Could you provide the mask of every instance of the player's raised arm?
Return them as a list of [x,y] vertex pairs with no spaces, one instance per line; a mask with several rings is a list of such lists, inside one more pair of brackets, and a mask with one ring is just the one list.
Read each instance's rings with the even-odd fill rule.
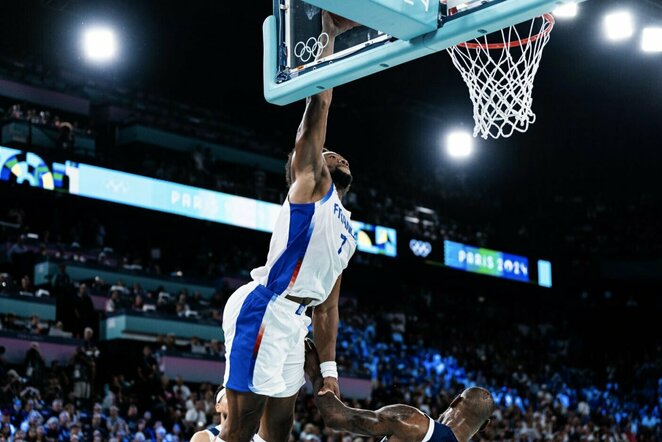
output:
[[[291,167],[293,184],[290,195],[297,202],[309,202],[313,200],[320,184],[325,177],[330,186],[330,178],[326,170],[322,152],[326,137],[328,114],[332,96],[332,89],[328,89],[306,99],[306,108],[301,122],[297,131],[294,154]],[[356,23],[323,11],[322,16],[322,32],[318,43],[324,47],[318,55],[317,59],[333,54],[336,36],[357,25]],[[320,189],[324,191],[328,189]]]
[[317,406],[326,425],[336,430],[345,431],[367,436],[386,437],[394,436],[400,440],[423,440],[429,430],[430,418],[415,408],[405,405],[393,405],[382,408],[376,411],[364,410],[347,407],[331,390],[324,388],[319,363],[319,357],[313,343],[307,339],[305,369],[313,384],[313,389]]

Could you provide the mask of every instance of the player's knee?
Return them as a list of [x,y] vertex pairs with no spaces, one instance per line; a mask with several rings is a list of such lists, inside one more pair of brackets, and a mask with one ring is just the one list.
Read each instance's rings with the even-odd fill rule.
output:
[[222,440],[229,442],[250,442],[255,434],[256,430],[245,428],[241,428],[229,429],[230,430],[223,429],[219,435]]
[[275,421],[275,424],[280,428],[287,428],[291,430],[292,424],[293,426],[294,415],[293,411],[288,413],[280,414]]
[[248,442],[252,440],[254,434],[256,434],[260,423],[244,422],[244,424],[236,425],[224,425],[219,435],[220,439],[229,442]]
[[268,428],[267,431],[269,436],[267,438],[268,442],[275,442],[288,441],[293,425],[293,412],[288,414],[280,414],[277,416],[271,416],[267,424]]

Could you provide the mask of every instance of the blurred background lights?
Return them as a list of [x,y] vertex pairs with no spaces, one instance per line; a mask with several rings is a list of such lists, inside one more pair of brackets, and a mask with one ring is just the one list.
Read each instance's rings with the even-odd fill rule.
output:
[[642,34],[641,45],[641,49],[645,52],[662,52],[662,27],[648,27],[643,30]]
[[473,151],[473,137],[468,132],[458,131],[459,132],[454,132],[448,135],[446,142],[446,151],[451,158],[458,159],[464,159],[470,156]]
[[578,10],[578,6],[575,2],[570,2],[557,7],[553,12],[553,16],[560,18],[571,18],[576,17]]
[[83,48],[86,58],[94,62],[106,62],[115,58],[117,51],[117,42],[115,33],[111,29],[103,27],[95,27],[85,30],[83,37]]
[[604,17],[604,27],[607,38],[613,41],[623,40],[631,37],[634,33],[634,20],[631,13],[626,11],[612,12]]

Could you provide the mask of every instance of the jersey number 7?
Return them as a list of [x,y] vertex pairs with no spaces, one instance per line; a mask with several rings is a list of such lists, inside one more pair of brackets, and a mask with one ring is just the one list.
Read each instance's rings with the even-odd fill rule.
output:
[[338,250],[338,254],[340,254],[342,250],[343,247],[347,241],[347,236],[341,233],[340,235],[342,242],[340,248]]

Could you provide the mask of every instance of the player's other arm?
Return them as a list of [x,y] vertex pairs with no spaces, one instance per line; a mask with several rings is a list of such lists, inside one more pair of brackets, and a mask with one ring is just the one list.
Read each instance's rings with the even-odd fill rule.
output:
[[[306,106],[302,120],[297,131],[295,143],[295,153],[292,159],[292,184],[291,195],[295,202],[308,202],[315,196],[315,192],[323,181],[330,180],[322,155],[326,137],[328,114],[332,96],[332,89],[328,89],[306,99]],[[322,22],[322,31],[328,37],[320,37],[322,43],[326,41],[327,43],[317,58],[321,58],[333,54],[336,36],[357,25],[356,23],[346,20],[323,11]],[[320,189],[325,192],[328,189]],[[324,176],[328,180],[323,180]]]
[[[321,362],[335,362],[336,356],[336,346],[339,317],[338,303],[340,291],[341,278],[340,274],[334,285],[328,298],[321,304],[315,307],[312,314],[313,334],[319,357]],[[330,377],[324,378],[324,385],[338,395],[340,394],[337,379]]]
[[330,390],[325,388],[319,365],[319,359],[313,343],[307,339],[306,344],[306,357],[305,370],[311,380],[317,406],[326,425],[338,431],[346,431],[367,436],[396,437],[402,440],[423,440],[429,428],[429,418],[417,409],[406,405],[393,405],[382,408],[376,411],[364,410],[348,407]]
[[401,404],[386,406],[376,411],[356,409],[348,407],[337,398],[333,392],[326,390],[325,393],[316,397],[316,404],[325,423],[334,430],[345,431],[366,436],[383,437],[395,437],[400,440],[422,441],[427,433],[430,423],[429,418],[416,408]]

